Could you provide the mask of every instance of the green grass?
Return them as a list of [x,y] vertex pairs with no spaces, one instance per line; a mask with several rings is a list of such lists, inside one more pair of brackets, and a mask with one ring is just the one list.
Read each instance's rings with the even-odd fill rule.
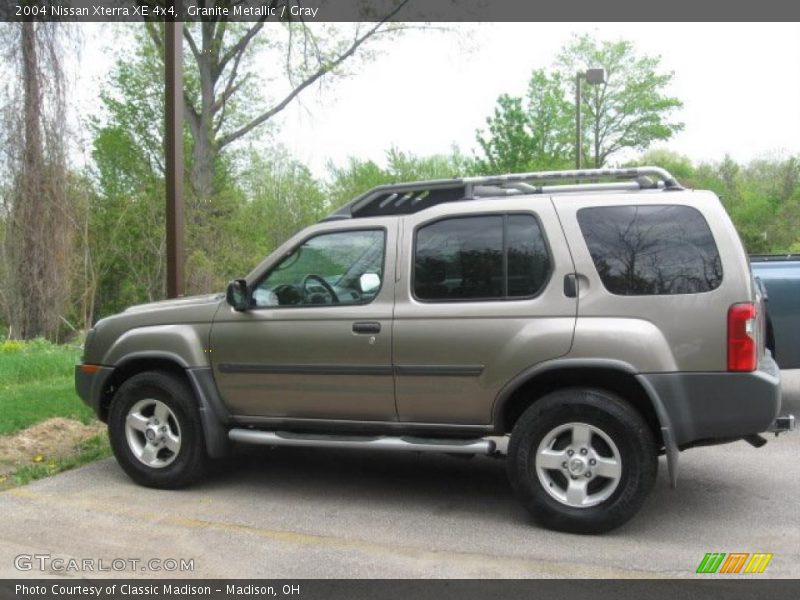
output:
[[19,467],[8,477],[0,478],[0,489],[11,487],[15,485],[24,485],[38,479],[81,466],[90,462],[109,456],[111,452],[107,436],[103,434],[98,434],[80,443],[75,453],[67,457]]
[[94,414],[77,396],[74,390],[74,367],[80,356],[80,349],[74,346],[55,345],[43,340],[20,342],[11,340],[0,343],[0,435],[6,435],[52,417],[74,418],[88,424]]

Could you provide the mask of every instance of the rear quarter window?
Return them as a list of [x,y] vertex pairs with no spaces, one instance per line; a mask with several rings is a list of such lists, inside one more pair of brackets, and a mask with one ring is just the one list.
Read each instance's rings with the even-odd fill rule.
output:
[[604,286],[613,294],[630,296],[647,295],[670,295],[708,292],[719,287],[723,276],[720,256],[712,234],[705,219],[699,211],[691,207],[676,205],[636,205],[630,206],[580,208],[577,214],[578,222],[595,266]]

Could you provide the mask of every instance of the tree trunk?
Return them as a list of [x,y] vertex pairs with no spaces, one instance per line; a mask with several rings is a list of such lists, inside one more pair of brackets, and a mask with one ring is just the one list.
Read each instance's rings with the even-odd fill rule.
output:
[[44,241],[42,233],[37,226],[37,215],[41,213],[43,192],[42,179],[44,162],[41,129],[42,102],[36,42],[35,22],[23,22],[21,26],[21,54],[24,91],[22,157],[21,171],[18,178],[12,217],[12,234],[9,239],[12,275],[12,321],[18,336],[25,340],[45,334],[45,316],[37,298],[39,283],[47,269],[40,249]]
[[213,107],[215,103],[217,79],[214,75],[213,65],[218,59],[219,49],[214,48],[214,34],[215,28],[213,23],[202,23],[201,54],[196,58],[200,79],[200,98],[199,115],[194,110],[189,113],[195,115],[194,122],[191,127],[193,138],[192,165],[190,179],[197,207],[206,207],[215,194],[215,166],[218,156],[214,126],[214,116]]
[[[40,62],[53,54],[48,44],[54,43],[54,31],[43,29],[52,25],[24,21],[20,26],[19,62],[22,85],[21,95],[11,102],[21,107],[21,120],[11,126],[16,133],[7,150],[14,158],[14,178],[6,252],[9,277],[9,321],[17,336],[25,340],[41,336],[57,340],[70,270],[69,252],[71,242],[67,187],[68,183],[63,148],[63,100],[59,65],[51,64],[45,70]],[[51,120],[46,117],[45,96],[51,100]],[[40,50],[44,46],[47,50],[41,57]],[[52,73],[47,80],[44,76],[45,72]]]
[[215,142],[207,129],[200,128],[193,139],[192,162],[190,176],[190,181],[194,197],[193,201],[196,207],[201,208],[207,206],[214,195],[215,190],[214,174],[217,157]]

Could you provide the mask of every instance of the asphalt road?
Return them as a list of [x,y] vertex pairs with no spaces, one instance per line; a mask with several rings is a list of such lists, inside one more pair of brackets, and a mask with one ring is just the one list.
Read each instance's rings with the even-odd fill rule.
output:
[[[706,552],[774,552],[765,576],[800,578],[800,469],[800,432],[771,440],[760,450],[741,442],[682,453],[678,489],[669,489],[663,459],[656,487],[640,514],[622,529],[596,538],[550,532],[533,526],[513,497],[506,480],[503,461],[489,458],[461,459],[449,456],[296,449],[259,450],[220,465],[204,483],[180,492],[149,490],[133,485],[111,459],[0,494],[0,577],[43,576],[38,571],[20,572],[13,565],[17,555],[48,554],[54,558],[102,559],[107,568],[113,559],[194,559],[194,571],[182,576],[265,578],[382,577],[691,577]],[[785,372],[786,405],[800,415],[800,371]],[[144,572],[137,565],[136,576],[174,576],[179,573]],[[43,575],[92,576],[50,570]]]

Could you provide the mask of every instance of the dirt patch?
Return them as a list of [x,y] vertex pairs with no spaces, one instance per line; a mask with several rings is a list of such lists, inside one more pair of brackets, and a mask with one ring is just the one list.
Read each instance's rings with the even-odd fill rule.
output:
[[57,417],[39,423],[11,435],[5,436],[0,436],[0,476],[14,471],[18,466],[66,457],[74,453],[76,447],[79,443],[104,431],[106,427],[103,423],[95,421],[87,426],[76,420]]

